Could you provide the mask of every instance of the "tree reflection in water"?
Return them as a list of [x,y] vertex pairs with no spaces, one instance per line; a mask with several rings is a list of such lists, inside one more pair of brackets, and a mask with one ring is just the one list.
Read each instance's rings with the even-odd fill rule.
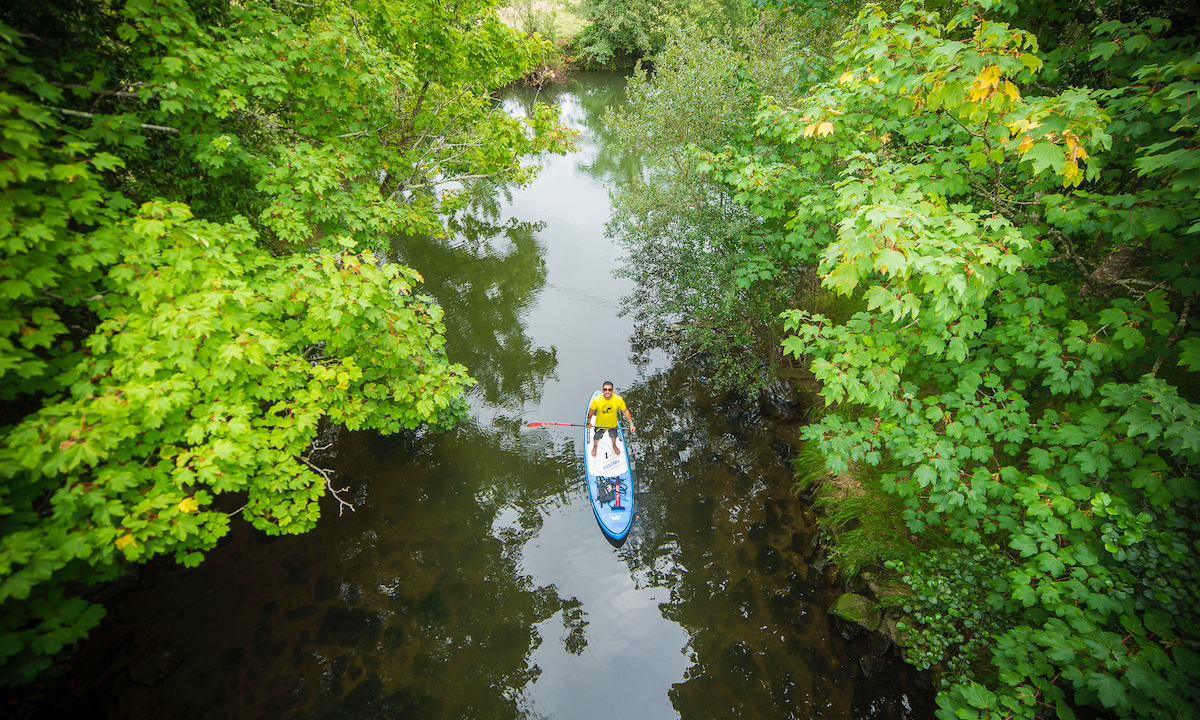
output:
[[589,140],[587,150],[577,154],[577,168],[594,179],[609,187],[616,187],[642,174],[641,156],[619,149],[612,141],[612,134],[606,125],[605,116],[609,110],[621,106],[625,101],[625,82],[623,77],[607,73],[577,73],[570,84],[542,89],[530,88],[513,88],[505,93],[505,110],[516,116],[528,116],[533,103],[544,102],[558,105],[563,123],[582,132]]
[[684,681],[670,688],[671,702],[681,717],[846,718],[889,720],[932,716],[929,693],[912,688],[906,673],[878,685],[861,678],[857,658],[866,651],[836,634],[824,608],[842,591],[837,579],[822,571],[813,539],[817,525],[791,491],[797,429],[804,416],[796,397],[781,385],[758,399],[713,391],[700,364],[678,362],[668,369],[644,378],[624,395],[638,415],[639,431],[633,445],[637,460],[639,518],[621,554],[639,586],[669,588],[670,601],[661,605],[663,615],[688,630],[692,664]]
[[[110,616],[46,690],[46,701],[30,716],[143,717],[333,717],[530,718],[547,708],[568,708],[557,717],[611,717],[608,704],[580,705],[581,690],[591,687],[611,704],[613,686],[651,699],[629,717],[681,718],[784,717],[892,720],[932,716],[906,684],[906,674],[875,687],[855,671],[858,650],[833,632],[823,609],[839,588],[813,561],[812,522],[792,495],[789,462],[802,413],[782,391],[765,403],[712,392],[703,367],[683,360],[621,388],[639,424],[631,445],[637,462],[639,515],[627,544],[615,551],[603,540],[582,487],[582,431],[528,431],[521,420],[483,417],[483,412],[444,434],[405,433],[395,436],[342,432],[322,462],[357,509],[338,518],[332,498],[322,504],[326,516],[309,535],[270,538],[242,523],[199,568],[185,570],[164,559],[109,604]],[[397,237],[394,253],[426,277],[423,289],[445,307],[449,353],[479,380],[473,407],[532,408],[557,370],[575,392],[581,372],[529,337],[523,318],[547,288],[547,255],[537,235],[541,224],[504,221],[500,196],[486,196],[452,219],[450,238]],[[569,122],[595,128],[617,82],[564,91],[557,97]],[[634,170],[599,151],[576,161],[594,179],[616,182]],[[583,405],[548,397],[536,410],[569,420],[582,416]],[[576,339],[565,321],[536,338],[561,344],[566,359]],[[576,278],[554,279],[572,291],[550,300],[570,307]],[[549,235],[575,253],[575,237]],[[570,199],[583,195],[580,186],[563,186]],[[605,624],[618,613],[623,625]]]
[[527,658],[543,641],[537,630],[561,612],[563,641],[576,653],[587,645],[578,600],[559,596],[554,586],[537,587],[519,567],[520,549],[540,530],[545,499],[565,496],[575,479],[578,460],[573,445],[513,443],[512,427],[496,426],[485,430],[469,421],[444,434],[407,433],[386,437],[373,433],[341,433],[335,457],[325,458],[357,509],[338,518],[333,502],[323,502],[326,519],[307,535],[268,538],[241,522],[199,568],[184,570],[165,559],[151,564],[133,589],[111,604],[108,617],[60,674],[34,714],[47,717],[240,718],[275,717],[314,718],[339,717],[529,718],[523,691],[540,672]]
[[514,409],[539,400],[546,380],[554,377],[557,364],[555,348],[536,347],[526,333],[521,316],[536,299],[546,282],[543,248],[536,235],[544,224],[514,220],[502,222],[495,193],[483,193],[448,222],[448,237],[401,236],[392,243],[399,261],[420,271],[426,281],[419,291],[433,295],[446,311],[444,318],[449,358],[468,367],[478,384],[469,394],[493,406]]

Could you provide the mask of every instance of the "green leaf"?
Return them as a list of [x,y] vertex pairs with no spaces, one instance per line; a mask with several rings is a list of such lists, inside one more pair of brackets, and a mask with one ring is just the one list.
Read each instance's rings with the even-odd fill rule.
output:
[[1111,709],[1123,709],[1128,707],[1128,699],[1127,692],[1123,684],[1113,676],[1101,673],[1091,673],[1087,679],[1087,686],[1096,692],[1097,696],[1104,707]]

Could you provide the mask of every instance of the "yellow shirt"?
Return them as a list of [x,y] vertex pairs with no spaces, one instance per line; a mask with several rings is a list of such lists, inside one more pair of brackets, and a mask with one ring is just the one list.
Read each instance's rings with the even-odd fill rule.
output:
[[598,427],[617,427],[618,411],[628,411],[622,397],[614,393],[609,400],[601,394],[591,401],[590,408],[595,414],[594,425]]

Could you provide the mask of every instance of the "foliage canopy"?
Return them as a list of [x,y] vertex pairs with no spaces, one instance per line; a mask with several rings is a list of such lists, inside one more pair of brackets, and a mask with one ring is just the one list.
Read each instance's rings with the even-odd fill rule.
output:
[[744,26],[750,15],[750,4],[745,0],[670,0],[666,2],[646,0],[582,0],[579,6],[581,14],[589,23],[579,35],[578,42],[585,55],[605,65],[624,59],[635,60],[659,53],[671,39],[685,29],[691,34],[707,38],[722,37]]
[[[800,97],[789,85],[762,88],[744,135],[699,145],[693,165],[758,220],[761,230],[732,241],[744,264],[709,292],[728,292],[732,276],[763,284],[793,282],[773,268],[814,265],[824,288],[862,309],[845,317],[824,315],[809,307],[787,312],[785,350],[807,366],[830,411],[803,432],[838,473],[863,464],[882,468],[882,487],[903,500],[908,531],[948,537],[981,565],[1005,570],[978,576],[985,589],[970,612],[991,612],[1004,626],[951,628],[964,639],[941,644],[949,685],[939,698],[941,717],[1073,717],[1077,707],[1094,706],[1119,717],[1197,717],[1200,698],[1198,465],[1200,461],[1200,343],[1195,306],[1200,283],[1200,153],[1197,149],[1196,92],[1200,80],[1194,10],[1172,5],[1080,4],[977,0],[963,4],[864,8],[828,61],[803,52],[793,56]],[[908,566],[922,587],[961,571],[961,558],[943,567],[933,558]],[[954,654],[980,645],[993,648],[983,685]],[[817,3],[784,2],[803,14]]]
[[491,176],[522,181],[531,171],[518,162],[525,153],[566,148],[571,138],[548,109],[518,121],[495,109],[489,93],[525,73],[546,48],[497,23],[486,0],[442,4],[361,1],[337,5],[168,0],[65,1],[8,5],[0,14],[0,241],[5,256],[0,281],[0,396],[4,413],[0,458],[0,682],[25,680],[97,622],[102,611],[79,596],[83,587],[119,575],[126,564],[166,553],[191,566],[224,535],[236,511],[266,533],[302,533],[315,523],[329,480],[310,458],[322,422],[389,432],[450,423],[460,415],[467,370],[446,360],[441,309],[416,291],[418,272],[375,254],[393,231],[440,233],[439,213],[455,208],[470,181]]
[[624,303],[648,335],[680,337],[686,346],[701,349],[712,362],[714,381],[720,386],[753,389],[772,382],[782,354],[779,345],[784,333],[778,312],[793,306],[813,275],[803,264],[773,261],[771,249],[778,243],[777,231],[696,162],[694,149],[751,141],[747,124],[761,100],[760,88],[787,88],[792,82],[791,49],[809,38],[794,20],[774,13],[767,22],[736,32],[736,46],[686,35],[673,38],[654,59],[654,73],[635,72],[628,83],[628,104],[609,113],[607,120],[621,148],[640,157],[646,172],[621,184],[614,196],[614,215],[608,230],[630,251],[622,273],[635,281],[637,290]]

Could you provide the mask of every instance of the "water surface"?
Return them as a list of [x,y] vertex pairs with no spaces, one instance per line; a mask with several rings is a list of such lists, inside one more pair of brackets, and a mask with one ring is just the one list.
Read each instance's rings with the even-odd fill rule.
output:
[[[322,460],[356,510],[339,515],[332,501],[317,529],[301,537],[267,538],[242,524],[193,571],[159,561],[109,599],[110,615],[50,688],[44,712],[143,718],[930,718],[929,694],[915,691],[903,669],[868,682],[859,666],[866,639],[843,640],[823,610],[841,590],[824,568],[811,519],[790,491],[796,431],[803,408],[785,391],[763,400],[721,395],[708,386],[701,365],[631,348],[632,322],[617,315],[629,282],[612,277],[622,253],[604,234],[611,186],[640,171],[634,160],[614,156],[601,129],[600,114],[623,97],[621,77],[588,76],[555,91],[515,93],[504,101],[507,111],[520,114],[533,101],[556,102],[581,136],[578,154],[543,158],[541,175],[531,186],[482,198],[454,222],[451,238],[397,238],[395,256],[418,269],[445,310],[450,357],[467,365],[480,383],[470,391],[471,419],[444,435],[341,433]],[[635,454],[639,513],[630,537],[620,548],[609,545],[596,524],[582,482],[582,429],[525,429],[528,421],[580,422],[590,393],[606,379],[625,395],[640,431],[631,442]]]

